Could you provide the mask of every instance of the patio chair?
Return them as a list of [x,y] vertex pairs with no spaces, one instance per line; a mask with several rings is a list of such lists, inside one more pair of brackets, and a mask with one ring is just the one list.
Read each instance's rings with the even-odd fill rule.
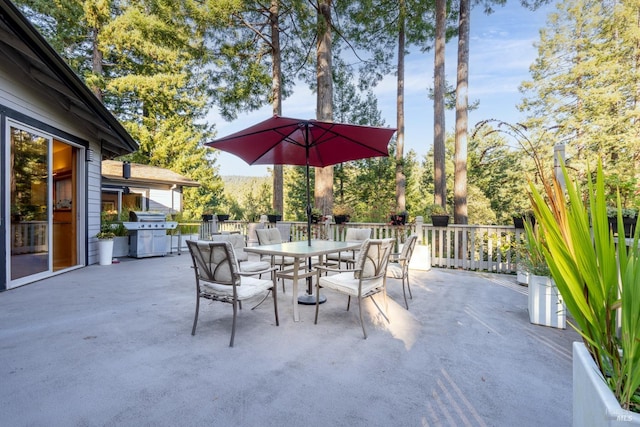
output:
[[[345,241],[351,242],[364,241],[370,238],[372,230],[371,228],[346,228]],[[339,265],[343,262],[345,263],[347,268],[352,267],[355,263],[357,251],[350,251],[340,252],[327,255],[327,261],[336,261]]]
[[[279,244],[283,242],[279,228],[271,227],[273,228],[255,229],[259,245]],[[274,257],[273,264],[278,266],[281,268],[287,265],[292,265],[295,259],[291,257],[280,256],[282,257]],[[260,260],[271,262],[271,255],[262,255]]]
[[239,234],[220,234],[211,236],[211,241],[227,241],[231,242],[241,271],[246,272],[260,272],[264,270],[268,270],[271,266],[271,263],[266,261],[249,261],[249,254],[243,250],[246,246],[246,236]]
[[406,308],[409,309],[405,288],[405,281],[407,290],[408,289],[410,298],[412,299],[412,295],[409,282],[409,265],[417,240],[417,235],[414,234],[409,236],[403,244],[401,252],[398,254],[391,254],[388,266],[387,265],[386,276],[390,278],[401,279],[403,287],[403,294]]
[[[195,335],[199,312],[200,298],[232,304],[233,308],[233,317],[230,347],[233,347],[235,334],[237,312],[243,301],[271,291],[273,297],[276,326],[279,326],[279,322],[277,306],[277,288],[275,280],[275,268],[271,267],[261,272],[241,272],[231,243],[227,241],[217,242],[192,241],[188,239],[187,244],[192,258],[196,281],[196,310],[191,335]],[[261,273],[270,273],[272,277],[268,280],[249,277]]]
[[[272,227],[274,228],[255,229],[259,246],[265,245],[282,243],[282,239],[281,234],[278,228]],[[271,266],[277,266],[282,271],[284,267],[293,265],[295,261],[294,257],[261,255],[261,261],[269,262]],[[284,283],[283,279],[282,284],[283,292],[285,292]]]
[[[347,311],[349,309],[352,296],[358,299],[359,316],[365,340],[367,336],[362,314],[362,301],[369,296],[384,318],[389,322],[389,318],[382,310],[373,297],[376,293],[382,293],[385,303],[385,311],[388,310],[386,291],[386,270],[391,252],[395,243],[395,239],[367,239],[363,243],[354,267],[350,269],[339,269],[323,266],[317,266],[318,278],[316,285],[316,303],[315,324],[317,324],[319,310],[320,288],[326,288],[348,295]],[[338,274],[321,276],[323,272],[328,273],[333,272]]]

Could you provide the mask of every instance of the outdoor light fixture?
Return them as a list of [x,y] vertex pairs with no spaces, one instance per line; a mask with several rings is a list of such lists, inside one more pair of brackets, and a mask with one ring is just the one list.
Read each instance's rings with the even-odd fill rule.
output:
[[131,176],[131,166],[130,162],[126,161],[124,161],[122,166],[123,168],[122,174],[124,179],[129,179]]
[[93,150],[89,149],[86,149],[85,154],[85,160],[88,162],[92,162],[93,160],[94,154]]

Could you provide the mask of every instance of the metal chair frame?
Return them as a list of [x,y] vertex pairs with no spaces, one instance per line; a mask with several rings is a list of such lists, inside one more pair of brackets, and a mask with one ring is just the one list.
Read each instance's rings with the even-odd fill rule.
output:
[[403,290],[403,294],[406,308],[409,309],[405,286],[406,281],[406,288],[409,292],[410,299],[412,299],[412,295],[409,278],[409,264],[414,251],[418,236],[414,234],[407,237],[400,253],[391,255],[387,271],[387,277],[391,278],[400,279],[402,280]]
[[[321,266],[316,267],[318,276],[316,284],[316,302],[315,325],[318,321],[320,294],[320,288],[325,287],[330,288],[337,292],[348,294],[347,311],[349,310],[352,296],[358,298],[359,318],[365,340],[367,335],[363,319],[362,308],[362,302],[365,298],[369,297],[387,322],[391,321],[372,296],[382,292],[385,305],[385,311],[388,311],[386,288],[386,270],[391,252],[396,239],[368,239],[364,241],[353,268],[344,269]],[[332,285],[332,276],[322,277],[322,273],[335,273],[342,274],[346,282],[339,286]],[[363,291],[363,285],[371,281],[380,281],[379,285]],[[353,279],[357,279],[357,286],[354,285]],[[349,285],[353,286],[347,291],[346,289]],[[352,276],[347,273],[352,273]]]
[[[263,271],[251,272],[242,272],[239,267],[232,244],[228,241],[214,242],[206,241],[194,241],[188,240],[187,244],[192,258],[196,281],[196,307],[192,331],[192,335],[195,335],[199,314],[200,298],[232,304],[233,308],[232,330],[229,347],[233,347],[236,327],[237,313],[242,301],[259,295],[266,290],[272,293],[276,326],[279,326],[277,303],[277,289],[275,277],[276,267],[271,267]],[[257,279],[249,276],[271,273],[271,280]],[[218,287],[222,291],[217,291],[211,286],[206,286],[207,283]],[[231,293],[224,289],[227,285],[233,289]],[[203,248],[207,248],[207,253],[203,253]],[[238,291],[242,285],[242,293]],[[251,280],[243,280],[244,277]],[[267,284],[270,280],[271,286]],[[254,307],[255,309],[262,301]],[[230,277],[225,279],[225,275]]]

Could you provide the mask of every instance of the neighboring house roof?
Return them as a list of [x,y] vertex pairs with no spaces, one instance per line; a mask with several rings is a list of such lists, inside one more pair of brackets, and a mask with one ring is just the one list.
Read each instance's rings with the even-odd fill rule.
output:
[[0,53],[12,63],[41,90],[44,95],[57,102],[64,111],[78,118],[89,132],[97,136],[102,144],[103,154],[111,156],[126,154],[138,150],[138,145],[118,121],[28,20],[9,0],[0,0]]
[[129,185],[159,184],[166,185],[177,185],[185,187],[200,187],[199,183],[170,170],[154,166],[132,163],[130,164],[131,168],[130,178],[126,179],[123,176],[123,161],[105,160],[102,163],[102,176],[104,180],[108,180],[114,183]]

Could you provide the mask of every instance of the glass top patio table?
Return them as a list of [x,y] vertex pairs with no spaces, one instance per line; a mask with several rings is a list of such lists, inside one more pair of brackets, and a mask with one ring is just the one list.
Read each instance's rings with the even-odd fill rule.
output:
[[[305,241],[287,242],[283,243],[248,247],[243,248],[247,252],[264,255],[279,256],[285,256],[294,258],[293,283],[293,301],[294,321],[299,321],[298,300],[298,274],[301,266],[300,262],[311,257],[318,256],[322,262],[322,256],[332,253],[358,249],[362,246],[362,242],[354,242],[319,240],[312,240],[311,242],[304,240]],[[306,296],[310,296],[308,292]]]

